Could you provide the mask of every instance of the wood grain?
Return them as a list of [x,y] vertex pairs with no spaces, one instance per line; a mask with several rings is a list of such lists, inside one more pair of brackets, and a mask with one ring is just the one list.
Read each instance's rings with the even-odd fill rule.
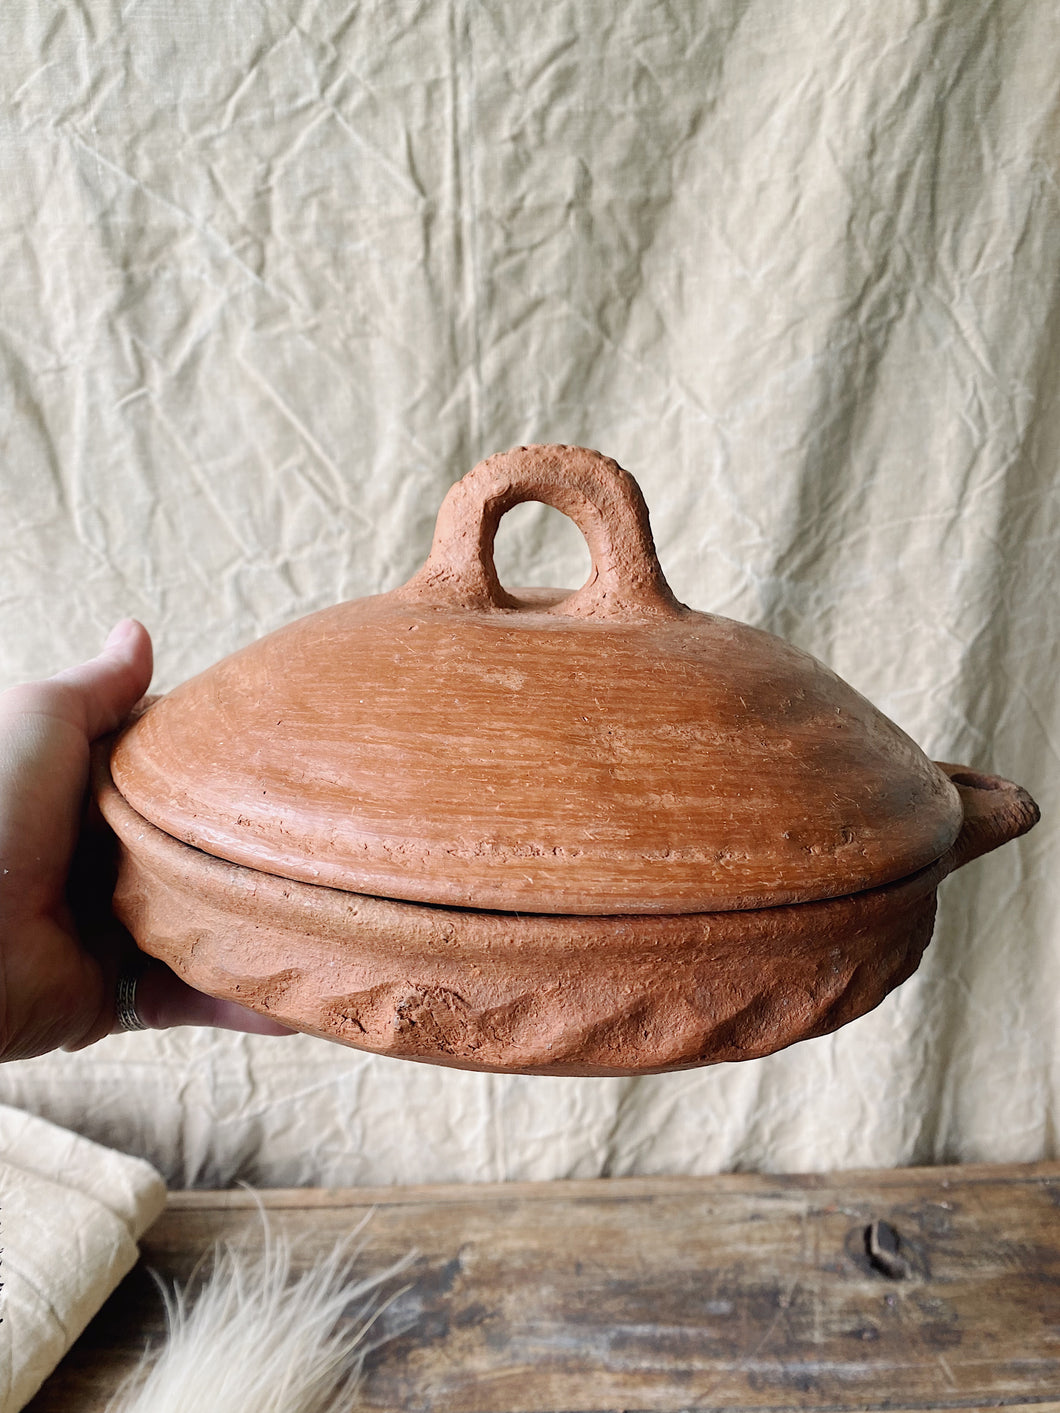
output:
[[[738,1175],[699,1179],[638,1179],[458,1187],[262,1193],[271,1228],[294,1238],[301,1264],[330,1248],[370,1213],[362,1264],[374,1270],[415,1249],[411,1283],[383,1316],[380,1333],[412,1326],[373,1351],[360,1398],[364,1408],[481,1413],[630,1409],[669,1413],[687,1409],[914,1410],[1013,1408],[1060,1411],[1060,1163],[1017,1167],[970,1167],[781,1177]],[[168,1209],[143,1242],[143,1261],[107,1305],[33,1403],[29,1413],[101,1413],[111,1392],[161,1326],[160,1302],[145,1267],[182,1281],[215,1240],[259,1246],[263,1233],[255,1197],[245,1192],[172,1193]],[[874,1221],[895,1247],[906,1275],[897,1280],[871,1261],[865,1233]]]

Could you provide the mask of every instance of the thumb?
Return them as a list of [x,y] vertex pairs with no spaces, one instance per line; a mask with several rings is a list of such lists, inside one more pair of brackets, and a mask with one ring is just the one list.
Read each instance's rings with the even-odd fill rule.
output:
[[81,665],[58,672],[51,680],[75,689],[68,699],[72,710],[83,713],[81,721],[75,723],[83,728],[88,739],[92,740],[116,728],[147,689],[151,679],[153,660],[151,641],[146,629],[135,619],[124,619],[113,628],[99,654]]
[[216,999],[194,989],[161,963],[151,963],[141,975],[135,993],[135,1013],[148,1028],[161,1029],[184,1025],[217,1027],[236,1031],[269,1035],[284,1035],[293,1033],[291,1029],[266,1014],[259,1013],[233,1001]]

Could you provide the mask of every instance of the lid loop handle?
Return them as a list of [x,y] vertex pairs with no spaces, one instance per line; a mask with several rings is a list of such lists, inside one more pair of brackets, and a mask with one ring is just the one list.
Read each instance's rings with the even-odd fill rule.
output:
[[417,600],[487,611],[524,607],[499,584],[492,550],[500,518],[517,504],[538,500],[569,516],[585,536],[593,565],[585,585],[545,611],[557,616],[619,622],[678,617],[688,611],[674,597],[658,563],[644,499],[634,478],[614,461],[593,450],[556,445],[537,445],[517,448],[482,461],[450,489],[440,509],[431,552],[421,571],[405,586],[404,595]]

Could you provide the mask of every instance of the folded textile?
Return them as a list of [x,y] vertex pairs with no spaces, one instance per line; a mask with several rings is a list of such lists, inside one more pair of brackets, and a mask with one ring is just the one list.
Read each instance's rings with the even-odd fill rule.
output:
[[24,1112],[0,1104],[0,1241],[2,1247],[0,1314],[0,1413],[16,1413],[28,1402],[114,1288],[137,1261],[137,1239],[165,1207],[165,1183],[148,1163],[106,1148]]

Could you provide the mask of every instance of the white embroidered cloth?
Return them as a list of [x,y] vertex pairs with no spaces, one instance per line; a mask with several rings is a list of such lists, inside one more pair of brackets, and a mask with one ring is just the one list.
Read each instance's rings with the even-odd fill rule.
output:
[[108,1149],[47,1122],[7,1106],[0,1106],[0,1227],[3,1250],[0,1337],[0,1413],[15,1413],[26,1404],[138,1257],[137,1239],[163,1209],[167,1189],[158,1174],[147,1162]]

